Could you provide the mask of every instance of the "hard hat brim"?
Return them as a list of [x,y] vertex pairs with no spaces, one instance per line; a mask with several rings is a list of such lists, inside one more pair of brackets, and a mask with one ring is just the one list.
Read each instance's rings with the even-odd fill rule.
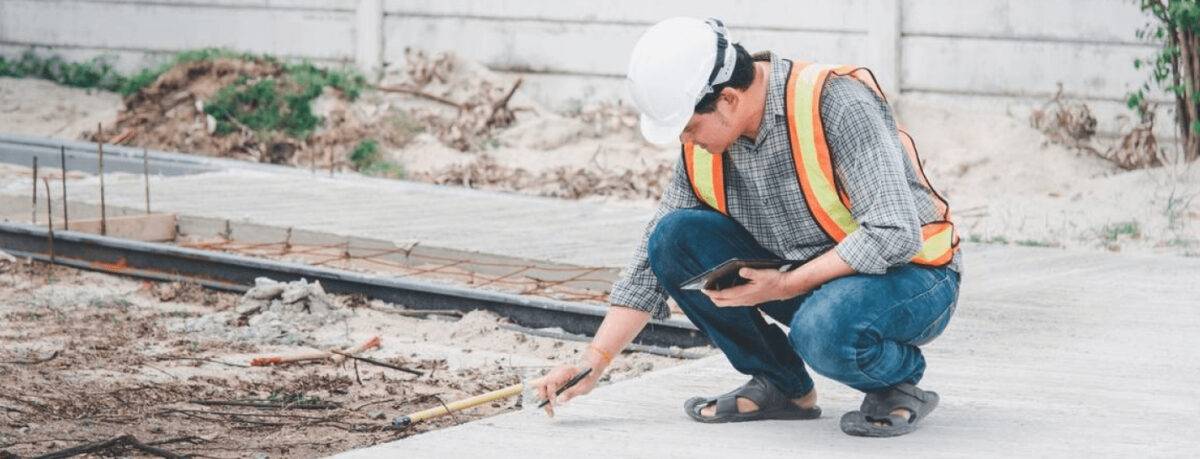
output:
[[649,117],[644,114],[640,115],[640,129],[643,136],[648,142],[658,145],[664,145],[679,141],[679,137],[693,114],[689,112],[683,112],[678,116],[665,120],[656,120]]

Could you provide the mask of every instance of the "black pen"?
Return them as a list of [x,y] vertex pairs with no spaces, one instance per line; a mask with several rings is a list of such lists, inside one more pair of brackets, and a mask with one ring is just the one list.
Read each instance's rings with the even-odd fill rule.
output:
[[[572,378],[555,392],[555,397],[562,394],[566,390],[572,387],[590,374],[593,369],[589,367]],[[541,402],[538,406],[538,408],[542,408],[549,403],[549,399]]]

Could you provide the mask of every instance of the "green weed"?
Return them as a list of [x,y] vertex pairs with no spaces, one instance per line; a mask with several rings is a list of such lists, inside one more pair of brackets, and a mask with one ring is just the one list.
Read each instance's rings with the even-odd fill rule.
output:
[[1120,222],[1106,225],[1100,230],[1101,236],[1105,241],[1112,242],[1117,241],[1120,237],[1125,236],[1135,239],[1141,238],[1141,232],[1140,225],[1135,221],[1128,221],[1126,222]]
[[1023,240],[1018,240],[1014,243],[1019,246],[1032,247],[1058,247],[1059,244],[1052,242],[1036,240],[1028,239]]
[[367,175],[381,176],[395,178],[402,178],[404,174],[403,168],[396,164],[387,161],[383,158],[377,141],[373,139],[366,139],[357,144],[349,156],[349,160],[357,171]]
[[83,62],[68,62],[58,56],[46,57],[39,56],[30,49],[16,59],[10,59],[0,56],[0,76],[19,78],[37,78],[49,80],[63,85],[82,88],[96,88],[111,91],[118,91],[127,79],[115,71],[107,58],[99,57]]

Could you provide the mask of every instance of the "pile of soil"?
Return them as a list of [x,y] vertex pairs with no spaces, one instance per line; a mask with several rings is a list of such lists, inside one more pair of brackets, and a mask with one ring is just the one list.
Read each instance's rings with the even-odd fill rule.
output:
[[[630,200],[657,200],[676,151],[647,145],[636,132],[637,117],[632,108],[615,101],[585,105],[567,116],[552,112],[522,93],[522,79],[494,73],[478,63],[460,59],[449,53],[427,54],[413,50],[402,69],[385,76],[378,86],[366,88],[356,99],[330,86],[309,105],[321,122],[311,134],[299,139],[278,131],[260,132],[239,124],[231,133],[220,132],[217,120],[204,109],[224,87],[249,81],[284,78],[287,67],[276,60],[224,57],[178,63],[141,91],[125,98],[116,119],[103,122],[103,131],[84,130],[79,137],[87,140],[316,169],[359,172],[438,183],[564,198],[609,197]],[[356,149],[369,140],[381,150],[377,158],[356,156]],[[595,161],[581,165],[581,155],[589,155]]]
[[316,162],[345,164],[345,159],[361,139],[379,132],[382,141],[400,144],[408,140],[385,134],[397,132],[383,127],[384,120],[365,120],[347,111],[348,97],[339,90],[328,87],[312,105],[323,110],[324,127],[306,138],[296,139],[277,131],[260,132],[241,126],[232,133],[217,133],[217,119],[205,112],[205,107],[221,89],[241,81],[254,81],[268,78],[283,79],[287,68],[281,62],[265,59],[219,57],[180,63],[169,69],[148,86],[124,99],[124,107],[114,121],[104,123],[102,132],[86,131],[81,135],[85,140],[254,161],[307,167]]

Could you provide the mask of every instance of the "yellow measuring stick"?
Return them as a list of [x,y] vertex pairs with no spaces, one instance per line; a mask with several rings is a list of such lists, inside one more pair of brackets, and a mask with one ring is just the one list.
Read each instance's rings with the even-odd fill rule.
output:
[[396,418],[393,422],[393,426],[397,428],[405,428],[415,423],[432,418],[502,399],[521,394],[525,384],[516,384],[507,387],[483,394],[414,413]]

